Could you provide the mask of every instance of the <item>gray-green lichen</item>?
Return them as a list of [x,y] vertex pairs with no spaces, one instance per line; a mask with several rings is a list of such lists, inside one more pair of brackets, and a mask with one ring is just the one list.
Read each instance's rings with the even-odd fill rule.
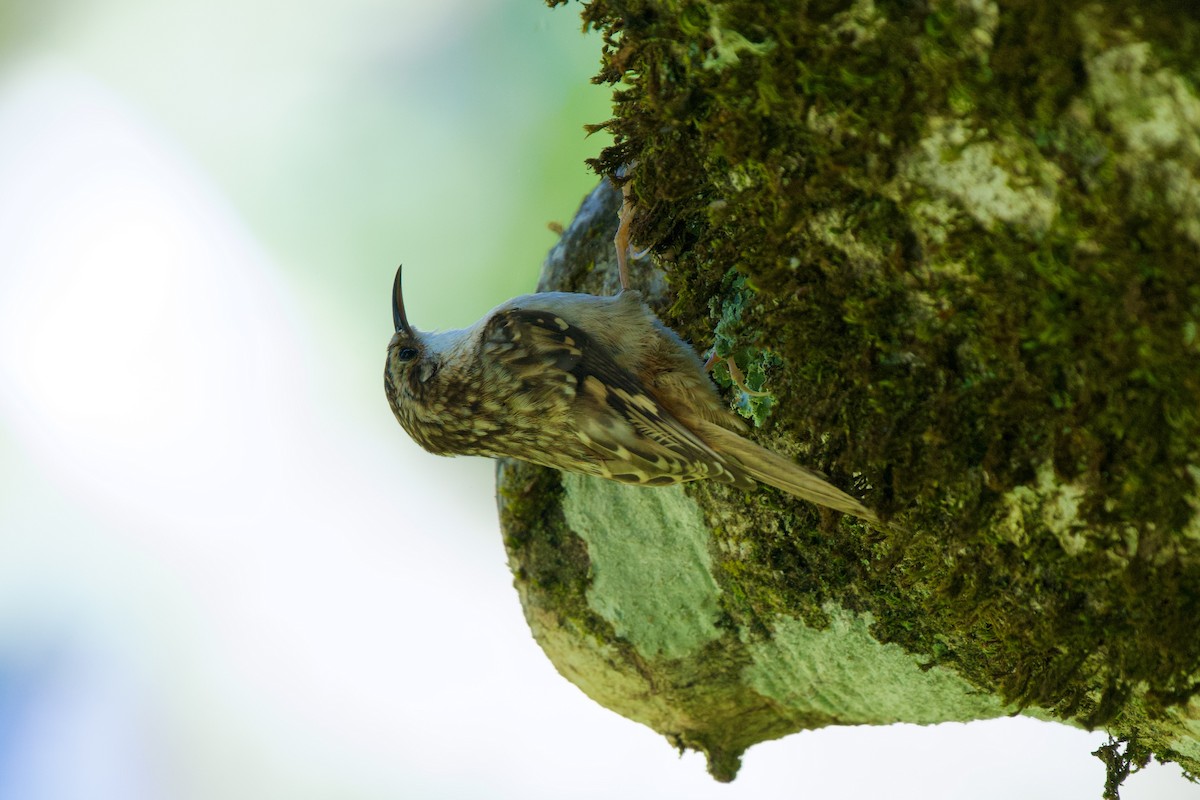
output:
[[752,42],[739,32],[721,26],[719,9],[714,9],[708,31],[713,43],[712,47],[702,66],[706,69],[721,70],[739,63],[742,56],[760,56],[765,54],[775,45],[771,42]]
[[1079,515],[1080,502],[1086,494],[1081,487],[1057,480],[1051,464],[1047,463],[1039,466],[1036,483],[1014,487],[1002,500],[1007,512],[1003,524],[996,529],[1017,546],[1028,546],[1031,536],[1045,530],[1053,535],[1068,556],[1079,556],[1087,550],[1087,525]]
[[588,605],[612,625],[615,634],[633,645],[646,658],[679,658],[693,653],[721,634],[715,624],[720,612],[719,589],[713,576],[708,550],[709,536],[703,513],[681,487],[649,489],[578,475],[564,475],[563,511],[568,525],[586,542],[591,567]]
[[[994,131],[972,131],[960,120],[932,117],[929,121],[927,134],[910,153],[900,158],[900,176],[931,191],[934,202],[939,199],[951,201],[989,230],[1002,223],[1025,230],[1032,236],[1040,236],[1050,228],[1058,212],[1056,188],[1063,175],[1058,168],[1038,155],[1034,147],[1014,132],[999,138]],[[944,211],[924,212],[922,201],[913,205],[914,213],[933,218],[935,227],[943,227],[946,221]],[[906,195],[908,191],[900,190],[896,196]]]
[[1182,722],[1180,729],[1180,736],[1171,740],[1170,745],[1173,750],[1194,763],[1200,763],[1200,700],[1193,698],[1181,712]]
[[869,614],[859,616],[827,603],[828,624],[822,628],[810,627],[800,620],[781,618],[771,625],[770,638],[748,644],[753,662],[745,671],[746,682],[784,709],[796,709],[807,716],[816,708],[842,724],[885,724],[889,722],[929,723],[983,719],[1003,715],[1007,710],[993,697],[980,692],[948,668],[933,667],[894,644],[881,644],[871,633],[872,621]]
[[1099,121],[1110,127],[1123,148],[1115,154],[1116,166],[1136,183],[1132,196],[1143,209],[1152,210],[1165,204],[1177,214],[1176,230],[1200,245],[1200,101],[1196,85],[1174,71],[1158,64],[1151,41],[1125,40],[1104,29],[1100,21],[1081,11],[1076,18],[1084,45],[1085,61],[1091,79],[1086,103],[1081,100],[1074,111],[1090,121]]

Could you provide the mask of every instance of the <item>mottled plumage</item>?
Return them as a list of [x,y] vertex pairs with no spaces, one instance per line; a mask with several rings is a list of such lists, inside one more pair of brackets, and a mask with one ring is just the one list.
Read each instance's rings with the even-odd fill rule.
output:
[[743,438],[744,424],[724,405],[694,351],[652,314],[635,290],[608,297],[571,293],[541,293],[517,297],[499,306],[470,328],[436,333],[416,332],[406,321],[398,269],[393,292],[394,335],[388,347],[384,389],[397,420],[422,447],[435,454],[512,457],[555,468],[641,485],[667,485],[710,477],[749,490],[759,480],[819,504],[877,523],[877,517],[858,501],[826,482],[822,477]]

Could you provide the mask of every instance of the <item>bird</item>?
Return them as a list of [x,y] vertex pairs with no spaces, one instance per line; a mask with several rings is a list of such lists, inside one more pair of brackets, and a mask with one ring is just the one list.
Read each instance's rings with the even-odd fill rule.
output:
[[725,405],[695,351],[654,315],[637,290],[627,288],[608,296],[563,292],[541,292],[516,297],[500,304],[467,329],[421,332],[409,325],[403,300],[401,266],[395,274],[392,295],[394,333],[387,348],[384,378],[386,396],[397,421],[422,448],[434,454],[513,458],[552,468],[642,486],[665,486],[709,478],[748,491],[761,482],[813,503],[878,524],[878,516],[858,500],[832,485],[821,475],[749,440],[745,424]]

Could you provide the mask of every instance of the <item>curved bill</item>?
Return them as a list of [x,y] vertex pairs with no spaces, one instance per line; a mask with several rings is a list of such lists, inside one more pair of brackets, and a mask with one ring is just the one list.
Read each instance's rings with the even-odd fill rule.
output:
[[396,332],[404,331],[408,336],[415,336],[407,321],[403,302],[401,282],[401,277],[402,265],[400,265],[397,270],[394,281],[392,300],[392,310],[395,329]]

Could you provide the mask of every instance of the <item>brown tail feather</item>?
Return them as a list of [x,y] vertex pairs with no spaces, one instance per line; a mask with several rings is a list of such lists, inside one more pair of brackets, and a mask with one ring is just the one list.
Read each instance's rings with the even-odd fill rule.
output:
[[880,524],[877,515],[854,498],[830,484],[816,472],[805,468],[722,427],[700,420],[690,420],[692,427],[709,446],[722,455],[729,457],[748,475],[754,479],[785,491],[810,502],[855,516],[876,525]]

